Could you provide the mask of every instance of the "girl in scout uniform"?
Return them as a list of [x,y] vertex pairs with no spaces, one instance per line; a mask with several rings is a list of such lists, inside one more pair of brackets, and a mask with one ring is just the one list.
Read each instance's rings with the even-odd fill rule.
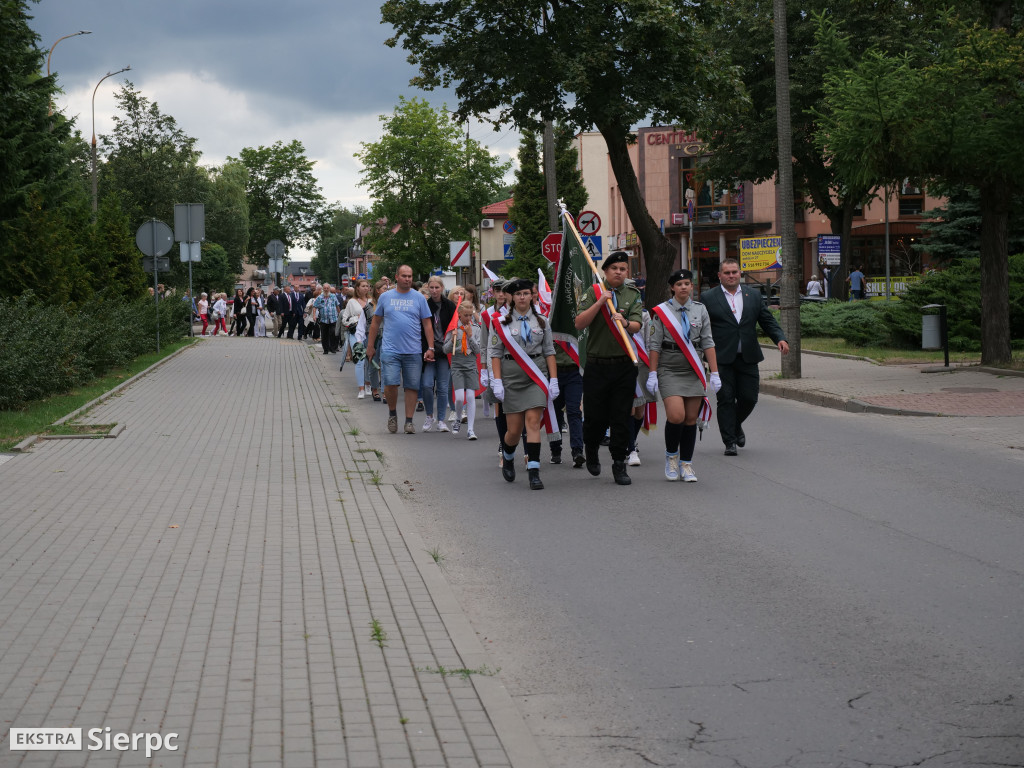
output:
[[513,308],[502,318],[495,318],[490,332],[488,357],[491,364],[491,388],[496,399],[501,402],[506,421],[506,430],[502,437],[502,475],[509,483],[515,480],[515,451],[525,424],[527,464],[530,488],[535,491],[544,488],[539,476],[540,460],[540,431],[543,414],[549,400],[559,395],[555,353],[550,326],[532,307],[532,281],[520,278],[505,286],[505,293],[513,298]]
[[457,437],[461,424],[460,414],[463,406],[466,406],[468,431],[467,440],[477,440],[474,430],[476,406],[475,392],[479,385],[479,376],[477,367],[480,351],[479,326],[474,323],[475,308],[467,299],[458,304],[458,324],[448,333],[443,346],[443,351],[451,357],[451,380],[454,397],[454,412],[456,417],[452,425],[452,434]]
[[[692,300],[692,271],[681,269],[668,276],[673,297],[653,309],[649,351],[652,371],[648,376],[647,390],[660,393],[664,403],[666,416],[665,434],[666,454],[665,475],[668,480],[698,481],[691,465],[696,441],[698,416],[705,403],[708,384],[716,393],[721,387],[708,313],[703,304]],[[701,350],[710,368],[709,380],[705,375],[700,356]]]

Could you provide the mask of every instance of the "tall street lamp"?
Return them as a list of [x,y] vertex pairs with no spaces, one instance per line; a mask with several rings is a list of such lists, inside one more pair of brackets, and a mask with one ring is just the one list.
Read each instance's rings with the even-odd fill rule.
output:
[[91,173],[92,195],[92,210],[95,217],[98,209],[97,186],[96,147],[95,120],[95,96],[99,86],[104,80],[117,74],[131,70],[130,65],[114,72],[109,72],[97,83],[92,96],[92,130],[91,153]]
[[[49,78],[51,72],[50,68],[50,64],[53,52],[59,42],[65,39],[76,36],[91,34],[92,31],[82,30],[59,38],[57,39],[50,48],[47,58],[47,77]],[[53,103],[51,98],[48,115],[52,116],[53,110]]]

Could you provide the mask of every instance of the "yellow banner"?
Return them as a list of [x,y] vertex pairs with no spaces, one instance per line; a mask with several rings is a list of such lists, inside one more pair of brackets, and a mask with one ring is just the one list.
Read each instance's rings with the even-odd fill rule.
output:
[[768,235],[764,236],[740,239],[740,265],[742,271],[757,271],[769,269],[781,269],[781,257],[782,237],[775,235]]

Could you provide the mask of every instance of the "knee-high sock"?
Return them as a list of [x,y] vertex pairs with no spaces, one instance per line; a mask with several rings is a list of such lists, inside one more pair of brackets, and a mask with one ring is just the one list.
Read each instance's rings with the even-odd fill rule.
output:
[[696,442],[698,429],[696,424],[690,425],[685,424],[681,426],[680,457],[681,462],[689,462],[692,460]]
[[636,441],[639,433],[643,426],[643,419],[637,419],[633,416],[632,421],[631,441],[629,447],[629,451],[631,452],[637,449]]
[[670,422],[666,422],[665,427],[665,446],[667,454],[674,454],[678,453],[679,449],[683,426],[682,424]]
[[539,469],[540,450],[541,442],[528,442],[524,445],[526,446],[527,465],[528,469]]
[[468,432],[475,432],[474,428],[476,411],[476,401],[474,392],[471,390],[465,390],[465,401],[467,417]]

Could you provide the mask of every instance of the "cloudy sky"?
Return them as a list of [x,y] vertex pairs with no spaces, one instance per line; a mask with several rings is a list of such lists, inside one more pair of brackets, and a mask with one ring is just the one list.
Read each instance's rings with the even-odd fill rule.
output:
[[[425,98],[436,107],[457,105],[452,93],[418,91],[407,84],[415,72],[401,49],[383,45],[392,28],[381,23],[378,0],[43,0],[29,4],[30,23],[45,51],[61,36],[83,29],[92,33],[63,40],[53,52],[51,66],[65,95],[58,102],[69,116],[75,116],[87,140],[92,134],[91,100],[94,87],[106,73],[131,64],[132,71],[105,80],[94,98],[97,135],[111,131],[115,92],[126,78],[164,113],[173,116],[184,132],[197,139],[204,164],[215,165],[244,148],[297,139],[304,145],[327,200],[349,206],[370,203],[359,181],[359,163],[353,156],[363,142],[377,141],[382,133],[379,115],[392,112],[400,96]],[[508,160],[516,150],[519,137],[511,130],[494,131],[485,125],[471,125],[470,136]]]

